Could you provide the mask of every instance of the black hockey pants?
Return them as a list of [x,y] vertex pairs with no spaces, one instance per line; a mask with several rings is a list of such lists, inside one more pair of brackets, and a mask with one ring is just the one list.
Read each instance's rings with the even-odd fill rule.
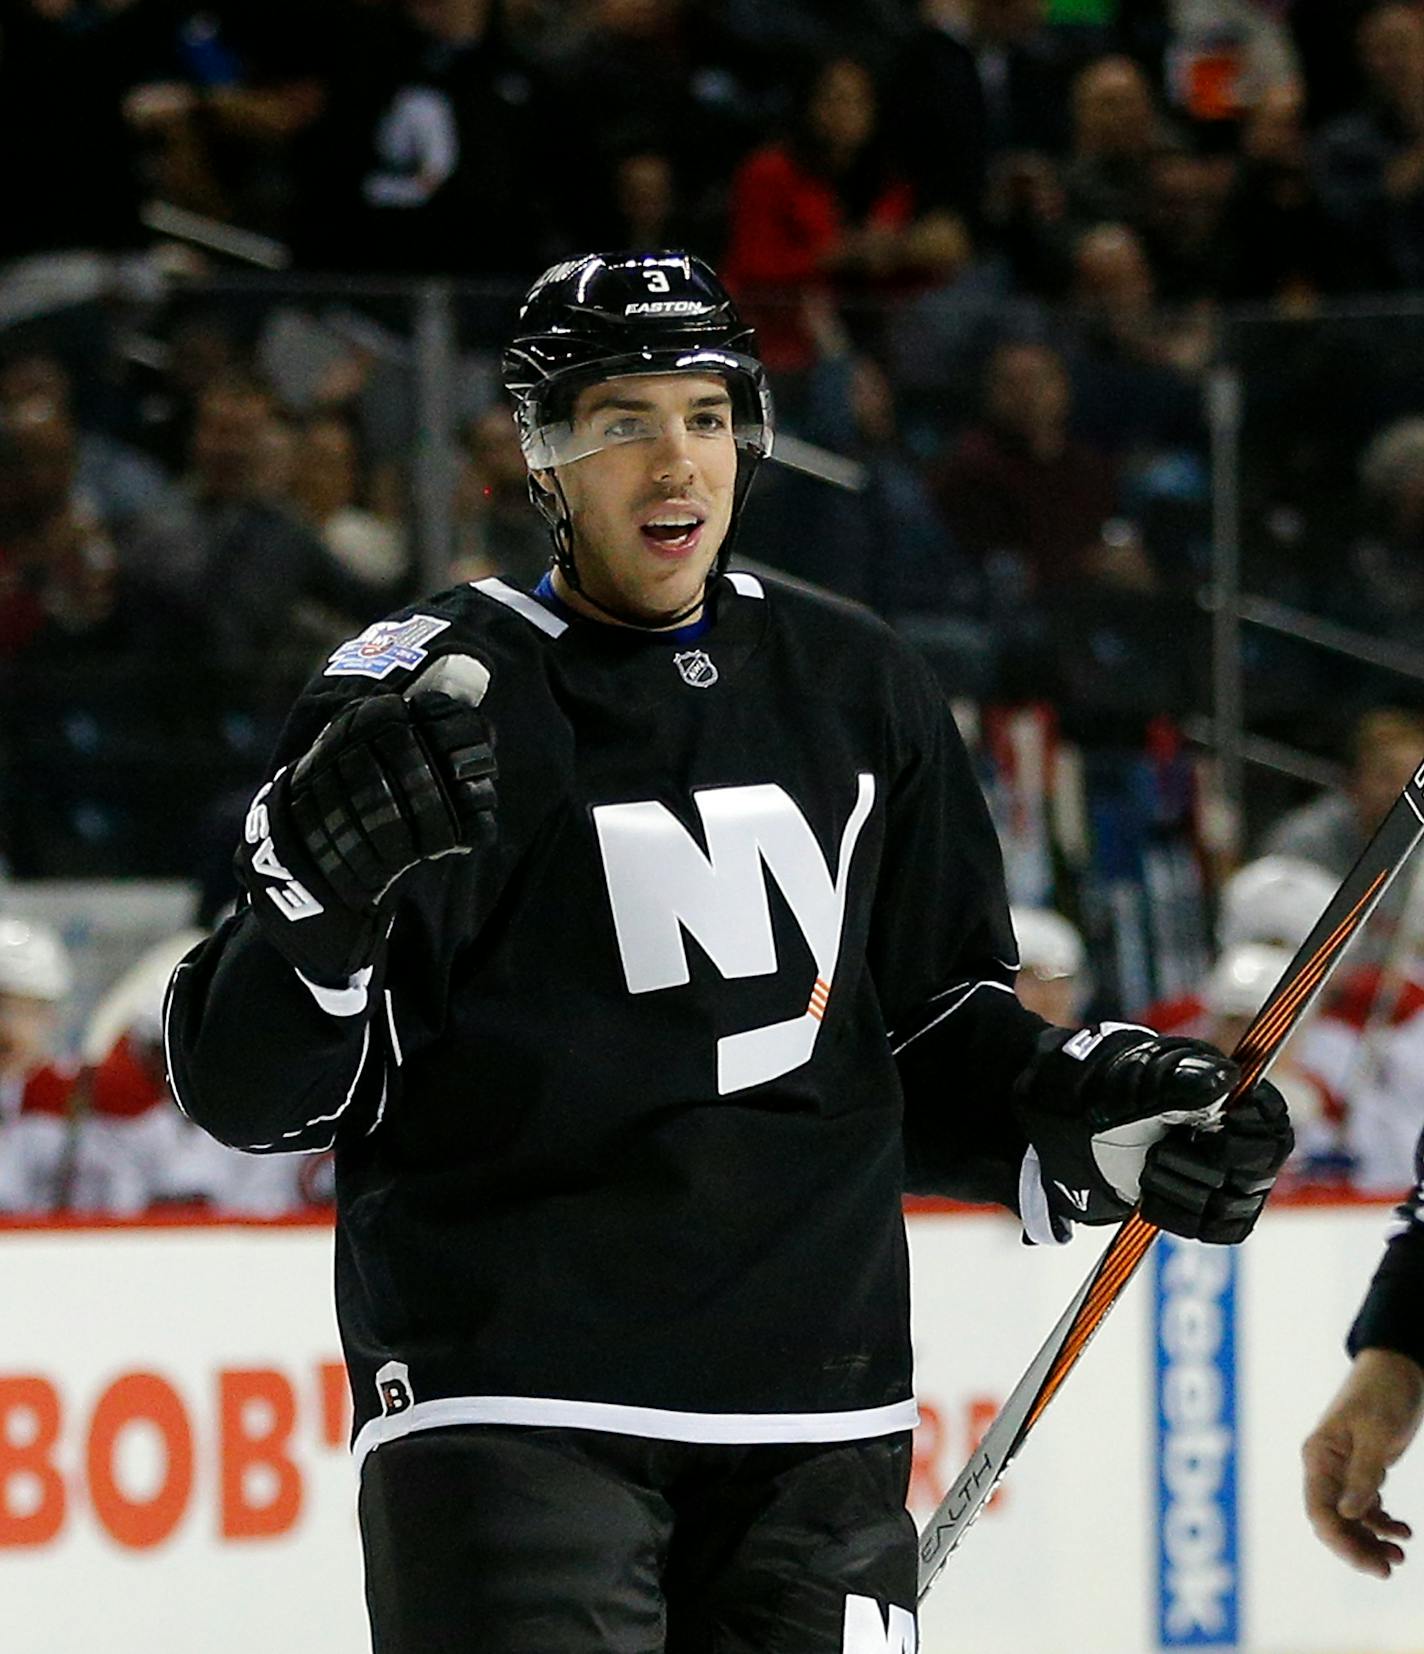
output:
[[418,1432],[377,1448],[363,1465],[360,1516],[374,1654],[914,1654],[915,1529],[904,1507],[910,1464],[909,1435],[826,1445],[695,1446],[572,1429],[473,1426]]

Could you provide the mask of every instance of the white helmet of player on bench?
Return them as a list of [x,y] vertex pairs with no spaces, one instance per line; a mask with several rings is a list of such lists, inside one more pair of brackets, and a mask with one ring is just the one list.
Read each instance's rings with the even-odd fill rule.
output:
[[0,917],[0,993],[52,1002],[63,1001],[71,991],[73,979],[68,955],[57,933],[41,923],[10,917]]
[[1223,952],[1246,942],[1271,944],[1293,950],[1301,944],[1334,894],[1339,881],[1316,863],[1297,857],[1268,854],[1239,868],[1223,885],[1217,940]]

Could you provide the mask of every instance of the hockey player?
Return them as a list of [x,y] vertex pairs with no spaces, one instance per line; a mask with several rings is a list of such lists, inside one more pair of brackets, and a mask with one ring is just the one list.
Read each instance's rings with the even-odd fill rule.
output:
[[220,1139],[259,1152],[336,1147],[338,1305],[353,1394],[368,1605],[378,1654],[633,1654],[914,1647],[915,1537],[904,1505],[913,1422],[902,1196],[906,1187],[1009,1205],[1037,1240],[1143,1208],[1159,1225],[1219,1242],[1243,1239],[1291,1140],[1280,1099],[1264,1084],[1222,1119],[1232,1066],[1209,1048],[1131,1028],[1053,1029],[1018,1003],[999,851],[957,730],[927,668],[866,612],[727,567],[731,535],[772,436],[771,404],[752,338],[711,270],[680,252],[581,257],[550,269],[527,295],[504,371],[555,565],[532,594],[492,578],[427,599],[343,645],[295,708],[238,850],[246,905],[175,971],[166,1013],[177,1100]]
[[[1252,945],[1286,949],[1283,964],[1303,941],[1333,894],[1338,881],[1317,865],[1292,856],[1263,856],[1238,868],[1222,886],[1217,928],[1219,955],[1210,977],[1197,990],[1156,1002],[1141,1013],[1143,1022],[1160,1031],[1223,1043],[1215,1028],[1219,1012],[1208,1001],[1211,980],[1234,1002],[1241,1002],[1247,989],[1244,980],[1237,980],[1230,965],[1221,963],[1240,948]],[[1275,978],[1262,983],[1262,994],[1251,1009],[1258,1009]],[[1259,980],[1259,959],[1256,955],[1256,968],[1246,973]]]
[[0,917],[0,1212],[33,1215],[52,1210],[58,1198],[69,1138],[69,1103],[74,1068],[55,1062],[53,1052],[60,1010],[72,987],[71,963],[59,937],[49,926],[12,917]]
[[65,1195],[69,1210],[127,1216],[164,1203],[198,1203],[228,1215],[274,1217],[312,1205],[323,1178],[325,1156],[252,1156],[227,1148],[183,1118],[174,1106],[165,1077],[161,1016],[165,987],[175,965],[205,933],[188,927],[151,945],[106,992],[89,1016],[80,1044],[81,1066],[74,1075],[65,1107],[71,1136]]
[[1021,1002],[1049,1022],[1074,1028],[1080,1022],[1092,988],[1082,936],[1070,920],[1049,908],[1015,906],[1010,909],[1012,927],[1018,950],[1019,969],[1014,988]]

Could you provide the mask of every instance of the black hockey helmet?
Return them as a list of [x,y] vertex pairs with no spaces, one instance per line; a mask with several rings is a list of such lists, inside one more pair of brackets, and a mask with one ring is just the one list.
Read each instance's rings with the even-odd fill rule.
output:
[[[713,270],[700,258],[678,251],[590,254],[554,265],[535,282],[522,302],[516,334],[503,357],[502,378],[514,404],[521,445],[532,473],[580,457],[567,447],[570,414],[577,394],[591,384],[629,375],[699,372],[723,376],[731,396],[738,465],[731,520],[713,572],[724,569],[736,525],[756,468],[773,448],[773,410],[765,372],[755,353],[754,335]],[[573,560],[571,526],[562,492],[543,487],[530,475],[530,497],[552,529],[557,564],[572,587],[582,589]]]

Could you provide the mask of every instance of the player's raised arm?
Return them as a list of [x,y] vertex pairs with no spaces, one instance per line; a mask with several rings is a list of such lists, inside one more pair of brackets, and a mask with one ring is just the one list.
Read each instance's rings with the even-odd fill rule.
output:
[[400,691],[367,692],[334,707],[330,697],[315,697],[320,713],[332,714],[303,749],[300,732],[314,721],[312,707],[298,707],[286,745],[297,753],[255,795],[245,821],[235,865],[246,899],[238,914],[177,969],[167,1011],[168,1058],[180,1107],[215,1136],[238,1147],[272,1152],[328,1147],[341,1128],[371,1121],[385,1092],[384,1031],[375,1023],[386,942],[409,879],[421,866],[485,849],[493,839],[495,765],[490,729],[475,704],[489,678],[483,667],[468,657],[444,656]]

